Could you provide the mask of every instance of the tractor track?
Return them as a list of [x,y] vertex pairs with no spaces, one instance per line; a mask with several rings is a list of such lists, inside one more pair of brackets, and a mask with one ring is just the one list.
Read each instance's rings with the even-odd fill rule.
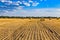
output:
[[48,25],[40,21],[33,21],[35,22],[31,21],[30,22],[26,22],[28,23],[21,26],[12,33],[11,38],[12,39],[8,39],[8,36],[0,40],[60,40],[60,35],[58,35],[58,33],[52,29],[51,29],[47,26]]

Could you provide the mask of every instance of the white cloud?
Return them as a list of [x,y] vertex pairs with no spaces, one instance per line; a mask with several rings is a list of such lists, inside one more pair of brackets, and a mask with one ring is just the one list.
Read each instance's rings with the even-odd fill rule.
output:
[[11,4],[14,2],[10,1],[6,1]]
[[[0,15],[6,15],[4,16],[8,15],[6,16],[12,16],[13,15],[14,16],[15,14],[15,17],[17,12],[18,13],[17,11],[19,11],[23,9],[23,6],[19,6],[19,7],[16,8],[18,9],[10,10],[11,9],[4,10],[0,10]],[[16,13],[15,13],[15,12],[16,12]]]
[[36,6],[40,3],[37,2],[35,2],[31,4],[33,5],[31,6]]
[[12,5],[18,5],[19,7],[19,3],[17,2],[12,2]]
[[15,16],[55,16],[59,17],[60,15],[60,10],[59,12],[60,9],[54,8],[47,8],[43,9],[45,8],[41,9],[37,9],[25,10],[21,8],[20,10],[18,7],[18,9],[12,12],[10,12],[4,15],[8,15],[12,16],[10,15]]
[[46,0],[40,0],[41,2],[44,1],[48,1]]
[[1,2],[5,2],[5,0],[1,0]]
[[7,0],[0,0],[1,2],[5,2]]
[[29,3],[33,3],[33,1],[31,0],[29,0]]
[[6,5],[18,5],[23,3],[19,1],[15,2],[8,0],[0,0],[1,2],[5,2]]
[[[9,15],[9,16],[60,16],[60,9],[59,8],[43,8],[43,9],[31,9],[31,10],[25,10],[23,9],[24,6],[19,6],[19,2],[21,4],[23,3],[24,5],[26,5],[26,6],[31,6],[31,4],[28,2],[23,1],[23,2],[17,1],[18,2],[6,1],[6,0],[2,0],[2,2],[9,2],[7,3],[8,6],[8,3],[9,3],[9,6],[11,3],[12,5],[18,5],[19,7],[16,9],[13,10],[14,11],[4,10],[4,11],[0,10],[0,13],[2,13],[0,15],[2,14],[2,15]],[[37,6],[39,4],[38,2],[32,2],[32,1],[29,1],[32,2],[32,6]],[[1,7],[6,7],[6,6],[1,6]],[[1,0],[0,0],[1,1]],[[1,11],[2,11],[2,12]],[[5,13],[5,14],[4,14]]]
[[56,10],[60,12],[60,9],[58,9]]
[[2,2],[10,2],[11,4],[11,1],[9,0],[0,0]]
[[[32,6],[36,6],[40,3],[36,1],[29,0],[29,2],[23,1],[22,2],[23,4],[27,6],[31,6],[32,5]],[[31,4],[30,4],[30,3],[31,3]]]
[[22,4],[22,2],[18,1],[17,2],[17,3]]
[[21,12],[19,11],[17,12],[23,14],[23,16],[60,16],[60,11],[57,10],[59,9],[55,9],[51,8],[53,9],[47,8],[49,9],[38,9],[26,10],[21,10]]
[[24,5],[29,6],[30,6],[30,3],[26,2],[23,2]]
[[14,2],[10,1],[5,1],[6,3],[4,4],[9,5],[10,5]]

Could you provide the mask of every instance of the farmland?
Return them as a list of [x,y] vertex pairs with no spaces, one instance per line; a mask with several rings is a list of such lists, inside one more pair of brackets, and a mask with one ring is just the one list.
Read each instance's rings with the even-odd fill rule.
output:
[[40,18],[36,19],[22,19],[16,18],[18,19],[14,18],[8,18],[10,19],[6,18],[0,18],[0,40],[60,40],[60,19],[53,19],[49,20],[51,19],[46,18],[42,20],[41,18],[39,19]]

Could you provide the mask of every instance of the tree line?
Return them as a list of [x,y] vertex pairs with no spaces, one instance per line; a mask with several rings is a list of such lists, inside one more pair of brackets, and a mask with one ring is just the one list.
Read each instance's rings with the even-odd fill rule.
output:
[[24,17],[18,16],[0,16],[0,18],[30,18],[28,19],[35,18],[60,18],[60,17],[40,17],[28,16]]

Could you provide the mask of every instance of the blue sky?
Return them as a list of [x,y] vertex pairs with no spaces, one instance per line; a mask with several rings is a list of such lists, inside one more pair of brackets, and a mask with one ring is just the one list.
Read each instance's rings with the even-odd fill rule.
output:
[[60,0],[0,0],[0,17],[1,15],[6,16],[58,16],[59,18],[60,14]]

